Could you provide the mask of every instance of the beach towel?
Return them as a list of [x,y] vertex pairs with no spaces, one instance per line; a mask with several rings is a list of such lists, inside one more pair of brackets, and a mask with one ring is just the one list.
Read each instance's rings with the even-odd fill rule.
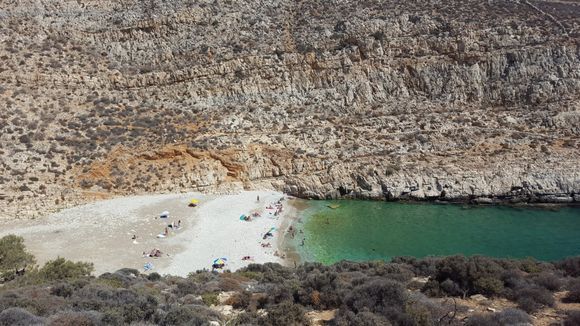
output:
[[147,262],[144,266],[144,271],[148,271],[153,269],[154,267],[152,263],[151,262]]
[[164,238],[167,237],[163,234],[159,234],[158,233],[157,238]]

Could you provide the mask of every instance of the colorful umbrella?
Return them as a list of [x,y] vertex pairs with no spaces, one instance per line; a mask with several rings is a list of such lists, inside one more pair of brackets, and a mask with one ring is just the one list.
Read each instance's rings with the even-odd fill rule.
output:
[[225,265],[225,264],[227,260],[226,258],[218,258],[213,261],[213,264],[218,265]]
[[199,200],[195,199],[191,199],[190,203],[193,204],[198,204],[199,202]]

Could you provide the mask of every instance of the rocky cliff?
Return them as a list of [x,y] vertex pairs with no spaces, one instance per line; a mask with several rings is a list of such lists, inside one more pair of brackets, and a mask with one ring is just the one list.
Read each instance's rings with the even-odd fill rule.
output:
[[347,197],[493,201],[580,202],[580,5],[573,0],[352,1],[226,1],[156,0],[138,1],[0,0],[0,216],[26,216],[104,196],[134,193],[193,190],[224,191],[256,187],[274,187],[302,197],[325,198]]

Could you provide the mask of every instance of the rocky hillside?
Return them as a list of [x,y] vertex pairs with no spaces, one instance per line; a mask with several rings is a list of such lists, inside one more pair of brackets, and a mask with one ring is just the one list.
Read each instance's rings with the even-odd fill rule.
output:
[[351,1],[159,0],[136,1],[0,0],[0,216],[25,216],[112,194],[190,190],[227,191],[243,188],[274,187],[302,197],[356,197],[494,201],[580,202],[580,3],[572,0]]

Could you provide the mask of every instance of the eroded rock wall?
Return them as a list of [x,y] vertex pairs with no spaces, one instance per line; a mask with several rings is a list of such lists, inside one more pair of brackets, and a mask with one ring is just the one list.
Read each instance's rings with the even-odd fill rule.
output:
[[30,216],[96,198],[134,193],[192,190],[225,192],[254,187],[274,187],[299,196],[319,198],[355,197],[389,199],[561,202],[580,202],[580,57],[579,42],[580,6],[574,1],[211,1],[0,1],[0,173],[0,212],[3,217]]

